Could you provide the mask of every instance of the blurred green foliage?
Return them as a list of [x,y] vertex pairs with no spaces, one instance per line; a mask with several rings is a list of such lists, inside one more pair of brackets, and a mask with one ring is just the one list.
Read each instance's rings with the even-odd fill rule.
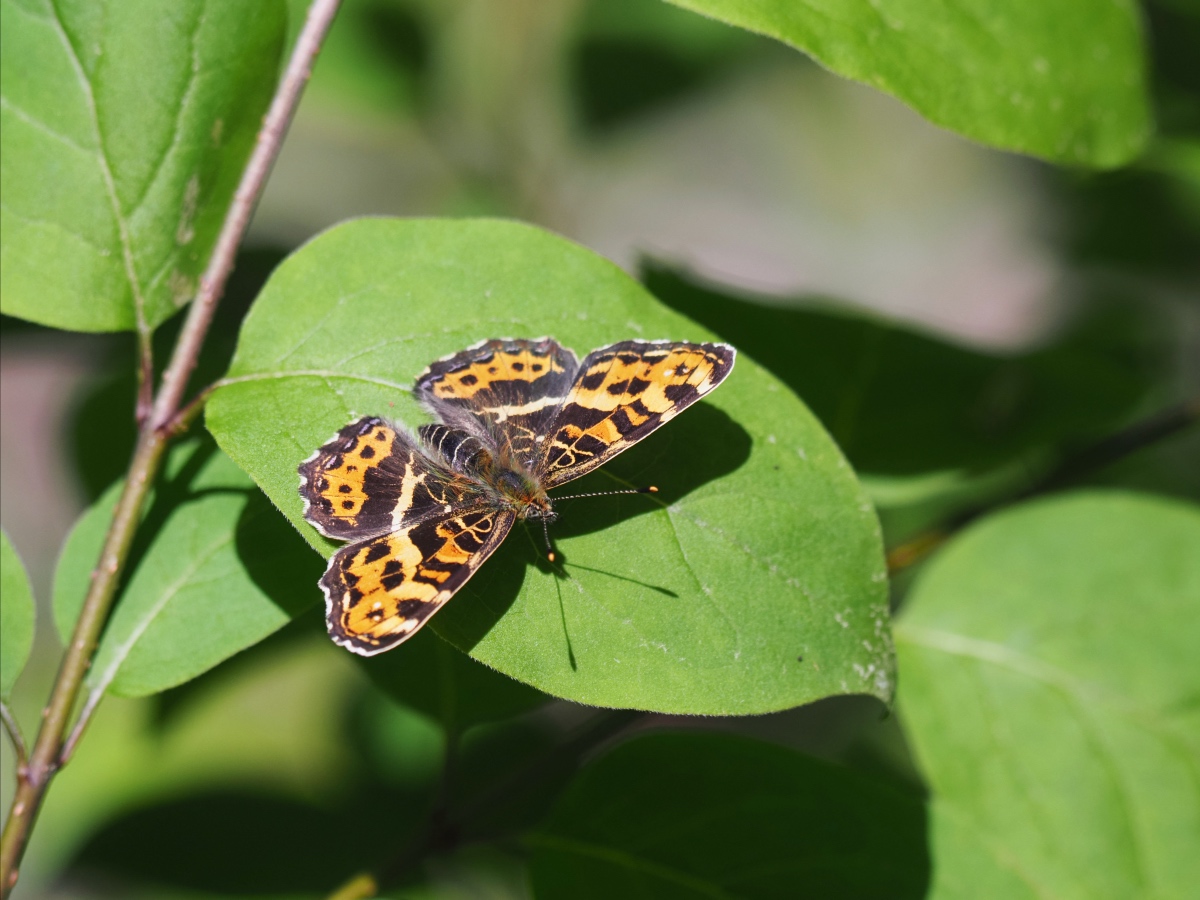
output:
[[[540,561],[540,536],[519,533],[434,627],[394,653],[353,660],[325,639],[316,580],[323,564],[300,534],[294,465],[355,412],[418,420],[407,393],[324,384],[218,398],[213,422],[227,457],[198,426],[175,449],[147,514],[90,686],[108,693],[76,756],[55,781],[14,897],[324,897],[368,870],[391,898],[614,896],[874,897],[1183,896],[1194,882],[1200,800],[1186,768],[1200,753],[1194,626],[1200,430],[1194,425],[1099,469],[1081,465],[1065,482],[1090,488],[1027,499],[1047,475],[1152,413],[1200,395],[1200,14],[1189,0],[1110,4],[1102,16],[1085,4],[973,3],[978,31],[926,1],[842,4],[839,21],[814,4],[633,0],[347,0],[320,58],[286,156],[335,138],[333,154],[311,157],[292,206],[264,203],[259,243],[243,250],[189,389],[194,393],[229,372],[260,374],[317,334],[322,366],[406,385],[428,360],[484,336],[553,334],[582,352],[643,326],[659,337],[717,336],[739,348],[738,377],[610,470],[631,483],[652,474],[672,505],[703,499],[725,542],[717,549],[674,536],[689,565],[666,564],[646,514],[612,498],[572,508],[557,526],[570,574],[601,600],[586,618],[576,587]],[[443,239],[407,260],[387,223],[356,224],[334,254],[328,236],[294,253],[308,223],[270,228],[305,202],[376,214],[398,171],[413,214],[514,216],[563,231],[597,213],[581,184],[646,186],[634,140],[724,96],[750,97],[767,73],[802,73],[794,45],[831,70],[885,90],[960,135],[1042,157],[1020,168],[1041,204],[1033,242],[1055,265],[1053,320],[1025,345],[997,350],[867,308],[867,297],[752,289],[753,279],[647,245],[638,285],[585,252],[550,238],[539,256],[480,223],[445,223]],[[45,36],[60,5],[4,0],[4,312],[75,328],[130,326],[124,290],[64,291],[88,273],[59,241],[10,222],[31,198],[70,195],[47,219],[89,223],[88,193],[28,148],[79,104],[48,89],[63,79],[61,43],[16,43],[26,28]],[[135,438],[136,342],[129,333],[94,339],[94,362],[61,434],[87,509],[62,554],[54,610],[69,627]],[[623,698],[661,697],[666,686],[707,712],[747,699],[723,661],[724,641],[753,637],[756,685],[812,704],[757,717],[698,718],[601,709],[549,696],[463,653],[577,699],[619,704],[614,695],[572,693],[573,666],[662,653],[631,638],[597,640],[612,609],[636,599],[639,626],[659,615],[704,664],[700,675],[656,658],[620,685]],[[846,590],[812,586],[816,569],[837,574],[934,535],[930,558],[891,574],[900,663],[898,716],[839,682],[882,646]],[[32,598],[7,536],[3,548],[0,691],[30,738],[57,658],[47,605],[26,673]],[[246,107],[237,150],[211,152],[188,117],[176,140],[202,174],[237,162],[285,40],[276,8],[231,40],[271,47],[206,84],[204,108]],[[137,266],[202,248],[173,242],[191,171],[171,169],[135,224],[156,249]],[[781,639],[815,608],[848,645],[825,657]],[[102,90],[121,68],[94,83],[152,137],[172,125],[168,106]],[[164,280],[150,307],[160,367],[181,328]],[[421,341],[343,362],[336,345],[357,329],[381,341],[419,331]],[[338,320],[328,298],[371,283],[380,288],[371,315]],[[54,346],[56,332],[4,315],[3,346]],[[149,27],[116,17],[103,54],[126,68],[144,57],[117,52]],[[189,57],[168,40],[135,69],[140,86]],[[122,142],[112,164],[145,168],[161,141]],[[395,168],[363,168],[360,194],[340,196],[363,145]],[[797,429],[829,452],[807,464],[779,439]],[[717,561],[724,606],[686,577]],[[524,624],[516,616],[526,583],[540,585],[541,612]],[[201,191],[210,219],[222,210],[226,172]],[[794,193],[749,198],[764,222]],[[762,114],[786,122],[799,111],[764,95]],[[306,3],[290,0],[286,43],[295,40]],[[780,569],[814,594],[775,592]],[[699,637],[706,615],[733,612],[732,621]],[[513,606],[484,610],[493,582]],[[933,154],[904,170],[939,177]],[[4,744],[5,809],[14,758]],[[654,153],[710,150],[648,142]],[[837,176],[856,179],[856,147]],[[823,506],[821,484],[847,488]],[[931,63],[924,45],[954,48]],[[59,60],[25,66],[33,50]]]

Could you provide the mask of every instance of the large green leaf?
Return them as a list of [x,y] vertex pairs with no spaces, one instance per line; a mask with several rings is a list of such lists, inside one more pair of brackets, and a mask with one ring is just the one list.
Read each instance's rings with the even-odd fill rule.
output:
[[533,849],[531,868],[535,895],[548,900],[622,897],[687,898],[924,898],[930,864],[925,847],[925,813],[920,799],[852,771],[778,747],[737,738],[693,733],[656,735],[629,741],[585,770],[558,803],[546,823],[525,840]]
[[931,562],[914,587],[896,631],[903,676],[900,703],[908,734],[934,795],[932,831],[938,897],[1010,896],[1103,898],[1188,896],[1200,880],[1200,669],[1195,663],[1200,627],[1200,512],[1194,505],[1143,495],[1095,490],[1031,503],[992,516],[962,534]]
[[1144,72],[1146,66],[1138,9],[1131,0],[1097,3],[1087,0],[969,0],[955,4],[916,0],[670,0],[677,5],[780,40],[808,54],[830,70],[893,95],[935,123],[991,145],[1070,164],[1110,168],[1128,161],[1142,149],[1150,131]]
[[[315,600],[308,587],[320,573],[319,561],[278,517],[246,476],[208,441],[192,441],[173,449],[128,561],[126,582],[87,676],[88,689],[128,696],[146,695],[180,684],[272,633]],[[84,514],[68,539],[55,574],[54,601],[56,623],[64,639],[74,626],[121,487],[118,483]]]
[[696,284],[669,269],[650,263],[645,266],[645,284],[659,299],[737,345],[789,385],[814,410],[860,473],[908,475],[954,469],[978,470],[1011,461],[1017,454],[1107,432],[1121,424],[1145,395],[1160,364],[1161,342],[1150,346],[1148,321],[1142,309],[1100,303],[1052,345],[1022,353],[1000,354],[958,346],[894,322],[811,299],[797,303],[754,302],[715,287]]
[[28,658],[32,646],[35,617],[35,607],[31,586],[25,569],[7,534],[0,530],[0,699],[7,699]]
[[286,17],[283,3],[243,3],[238,0],[107,0],[1,0],[0,67],[0,196],[0,299],[5,313],[58,327],[86,331],[114,331],[156,325],[192,297],[274,87]]
[[[591,704],[711,714],[766,712],[841,693],[891,694],[893,677],[884,571],[876,516],[845,461],[808,410],[777,380],[745,358],[721,388],[647,440],[571,488],[585,491],[652,483],[661,489],[656,497],[588,499],[564,506],[552,532],[565,559],[565,575],[546,564],[540,531],[520,525],[432,627],[478,660],[546,692]],[[296,467],[337,429],[359,415],[383,414],[413,425],[424,418],[407,387],[430,361],[488,337],[552,335],[581,353],[627,337],[705,339],[710,334],[659,304],[615,266],[574,244],[528,226],[498,221],[411,221],[375,219],[344,223],[298,251],[276,271],[246,319],[228,383],[215,392],[207,407],[208,425],[220,443],[316,547],[329,554],[335,547],[303,522]]]

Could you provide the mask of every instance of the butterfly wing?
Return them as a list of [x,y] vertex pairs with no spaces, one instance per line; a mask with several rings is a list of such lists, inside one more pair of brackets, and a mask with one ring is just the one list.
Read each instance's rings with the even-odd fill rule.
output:
[[365,417],[348,425],[299,467],[301,495],[305,504],[305,518],[325,536],[345,540],[359,540],[388,532],[454,508],[464,508],[477,504],[479,488],[436,464],[408,434],[375,417]]
[[516,520],[512,512],[478,508],[438,516],[341,549],[333,557],[320,583],[327,599],[327,626],[334,642],[360,655],[370,656],[390,649],[411,637],[473,574],[500,544]]
[[549,426],[541,456],[534,470],[548,489],[588,473],[638,441],[717,387],[732,370],[736,353],[730,345],[713,343],[625,341],[591,352],[580,366],[574,383]]
[[417,397],[443,424],[478,437],[493,450],[499,449],[527,467],[532,467],[540,449],[536,439],[543,434],[574,383],[578,362],[573,352],[548,337],[537,340],[488,340],[436,362],[418,377],[414,390]]

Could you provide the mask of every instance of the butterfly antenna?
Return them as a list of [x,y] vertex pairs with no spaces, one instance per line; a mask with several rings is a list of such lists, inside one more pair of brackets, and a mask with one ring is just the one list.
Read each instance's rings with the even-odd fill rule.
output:
[[550,540],[548,529],[548,524],[547,519],[543,518],[542,521],[547,553],[547,558],[550,563],[554,563],[556,561],[557,557]]
[[563,496],[558,496],[551,498],[554,502],[565,500],[583,498],[626,494],[638,494],[657,493],[659,489],[655,486],[647,486],[637,489],[618,490],[586,493]]
[[[555,502],[565,500],[626,494],[638,494],[657,493],[659,489],[655,486],[647,486],[640,488],[586,493],[550,498]],[[542,520],[547,550],[547,559],[553,564],[557,558],[549,537],[548,526],[548,520],[544,517]]]

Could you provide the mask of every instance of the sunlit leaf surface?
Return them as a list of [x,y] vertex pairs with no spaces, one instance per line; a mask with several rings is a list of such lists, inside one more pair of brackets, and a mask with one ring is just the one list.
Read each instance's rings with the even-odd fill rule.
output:
[[64,0],[3,0],[0,57],[0,234],[0,295],[5,313],[62,328],[85,331],[116,331],[156,325],[191,298],[274,88],[286,17],[283,3],[242,3],[237,0],[111,0],[107,2],[68,2]]
[[1200,669],[1194,663],[1200,627],[1200,511],[1194,505],[1143,495],[1113,492],[1083,492],[1019,506],[980,522],[948,546],[918,579],[896,629],[902,676],[900,708],[909,736],[933,793],[932,832],[937,897],[1184,897],[1200,880],[1200,722]]
[[924,0],[670,0],[680,6],[780,40],[808,54],[829,69],[897,97],[935,123],[990,145],[1065,163],[1108,168],[1127,162],[1142,148],[1151,130],[1144,77],[1145,60],[1138,8],[1131,0],[1097,3],[1086,0],[1009,0],[971,0],[950,5]]

